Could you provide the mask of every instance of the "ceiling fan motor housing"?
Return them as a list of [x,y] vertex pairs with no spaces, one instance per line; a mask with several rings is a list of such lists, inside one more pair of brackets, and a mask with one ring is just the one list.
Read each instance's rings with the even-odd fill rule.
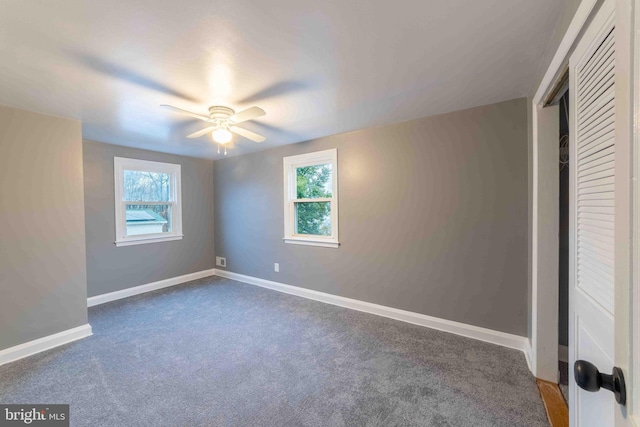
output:
[[216,129],[228,129],[231,124],[229,118],[235,113],[233,109],[223,106],[210,106],[209,109],[209,115],[213,124],[215,125]]
[[209,108],[209,114],[211,118],[212,119],[216,120],[217,119],[227,119],[235,113],[236,112],[232,109],[228,107],[222,106],[212,106],[210,107]]

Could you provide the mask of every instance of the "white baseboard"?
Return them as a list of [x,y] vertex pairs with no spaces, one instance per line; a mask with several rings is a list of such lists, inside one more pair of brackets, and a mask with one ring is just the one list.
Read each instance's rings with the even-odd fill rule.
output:
[[527,338],[526,340],[525,349],[523,350],[529,370],[533,373],[534,373],[533,360],[533,353],[531,341]]
[[87,298],[87,305],[90,307],[125,298],[136,295],[176,285],[206,277],[215,275],[215,269],[211,269],[170,278],[142,285],[113,292]]
[[81,326],[67,330],[22,344],[0,351],[0,365],[15,361],[19,359],[75,341],[92,335],[92,330],[90,324],[86,324]]
[[563,362],[568,363],[568,347],[563,345],[559,345],[558,348],[558,360]]
[[357,300],[271,281],[217,269],[214,275],[266,288],[330,304],[406,322],[447,332],[522,351],[527,355],[528,338],[484,328],[403,310]]

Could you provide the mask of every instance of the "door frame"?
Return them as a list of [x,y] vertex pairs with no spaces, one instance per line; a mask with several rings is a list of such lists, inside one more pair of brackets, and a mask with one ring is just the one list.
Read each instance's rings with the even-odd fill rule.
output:
[[[640,142],[640,0],[616,0],[616,200],[616,228],[615,307],[616,329],[615,365],[622,369],[627,379],[628,405],[616,410],[616,426],[640,426],[640,300],[640,186],[632,183],[633,177],[640,175],[640,149],[632,150],[634,138],[637,147]],[[555,217],[559,211],[556,176],[545,175],[544,171],[558,164],[556,158],[553,165],[547,164],[552,160],[546,151],[552,142],[541,139],[550,133],[544,131],[557,124],[551,115],[541,113],[542,104],[555,85],[568,63],[569,57],[600,0],[582,0],[529,106],[531,121],[531,199],[530,208],[531,224],[530,247],[531,312],[529,362],[533,374],[538,378],[554,382],[558,381],[557,363],[558,359],[557,329],[558,325],[558,275],[549,274],[549,269],[557,271],[559,243],[556,230],[550,230],[550,222],[544,219]]]
[[532,119],[532,192],[531,215],[532,219],[530,249],[532,303],[531,312],[531,349],[529,357],[532,372],[537,378],[556,383],[558,382],[558,300],[559,296],[558,269],[559,240],[557,226],[547,218],[556,218],[559,213],[559,181],[558,174],[541,173],[558,167],[558,158],[547,155],[549,148],[559,144],[557,135],[552,142],[542,138],[549,134],[548,129],[557,128],[559,118],[542,112],[544,100],[553,89],[568,65],[569,57],[599,0],[582,0],[533,98],[530,106]]
[[[628,64],[622,63],[631,69],[631,77],[628,81],[630,87],[628,91],[630,100],[631,123],[627,128],[632,142],[630,150],[632,162],[630,167],[632,176],[631,191],[631,214],[632,241],[630,250],[632,286],[631,295],[626,295],[630,311],[628,324],[629,328],[628,333],[630,344],[627,353],[629,357],[627,365],[631,373],[632,394],[629,398],[630,402],[631,424],[636,427],[640,427],[640,185],[638,181],[640,174],[640,0],[634,0],[628,7],[634,9],[627,9],[629,17],[626,22],[630,34],[628,50]],[[619,303],[624,304],[624,300]]]

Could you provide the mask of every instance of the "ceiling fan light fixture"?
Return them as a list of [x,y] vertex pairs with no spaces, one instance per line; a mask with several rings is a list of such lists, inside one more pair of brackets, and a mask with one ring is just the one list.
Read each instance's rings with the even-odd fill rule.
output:
[[224,128],[219,128],[212,132],[212,137],[214,141],[221,144],[225,144],[229,142],[231,140],[232,136],[231,132],[228,129]]

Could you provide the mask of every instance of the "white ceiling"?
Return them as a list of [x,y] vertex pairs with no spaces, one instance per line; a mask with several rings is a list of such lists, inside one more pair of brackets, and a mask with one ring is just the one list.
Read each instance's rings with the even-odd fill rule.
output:
[[193,140],[183,136],[202,128],[205,123],[159,109],[159,104],[170,104],[204,114],[210,105],[227,105],[238,111],[257,104],[268,114],[245,127],[268,137],[262,145],[236,136],[229,156],[327,135],[418,118],[524,96],[528,92],[564,0],[423,0],[419,1],[309,0],[209,0],[49,1],[3,0],[0,15],[0,104],[82,120],[84,137],[99,141],[185,155],[216,158],[216,147],[208,136]]

